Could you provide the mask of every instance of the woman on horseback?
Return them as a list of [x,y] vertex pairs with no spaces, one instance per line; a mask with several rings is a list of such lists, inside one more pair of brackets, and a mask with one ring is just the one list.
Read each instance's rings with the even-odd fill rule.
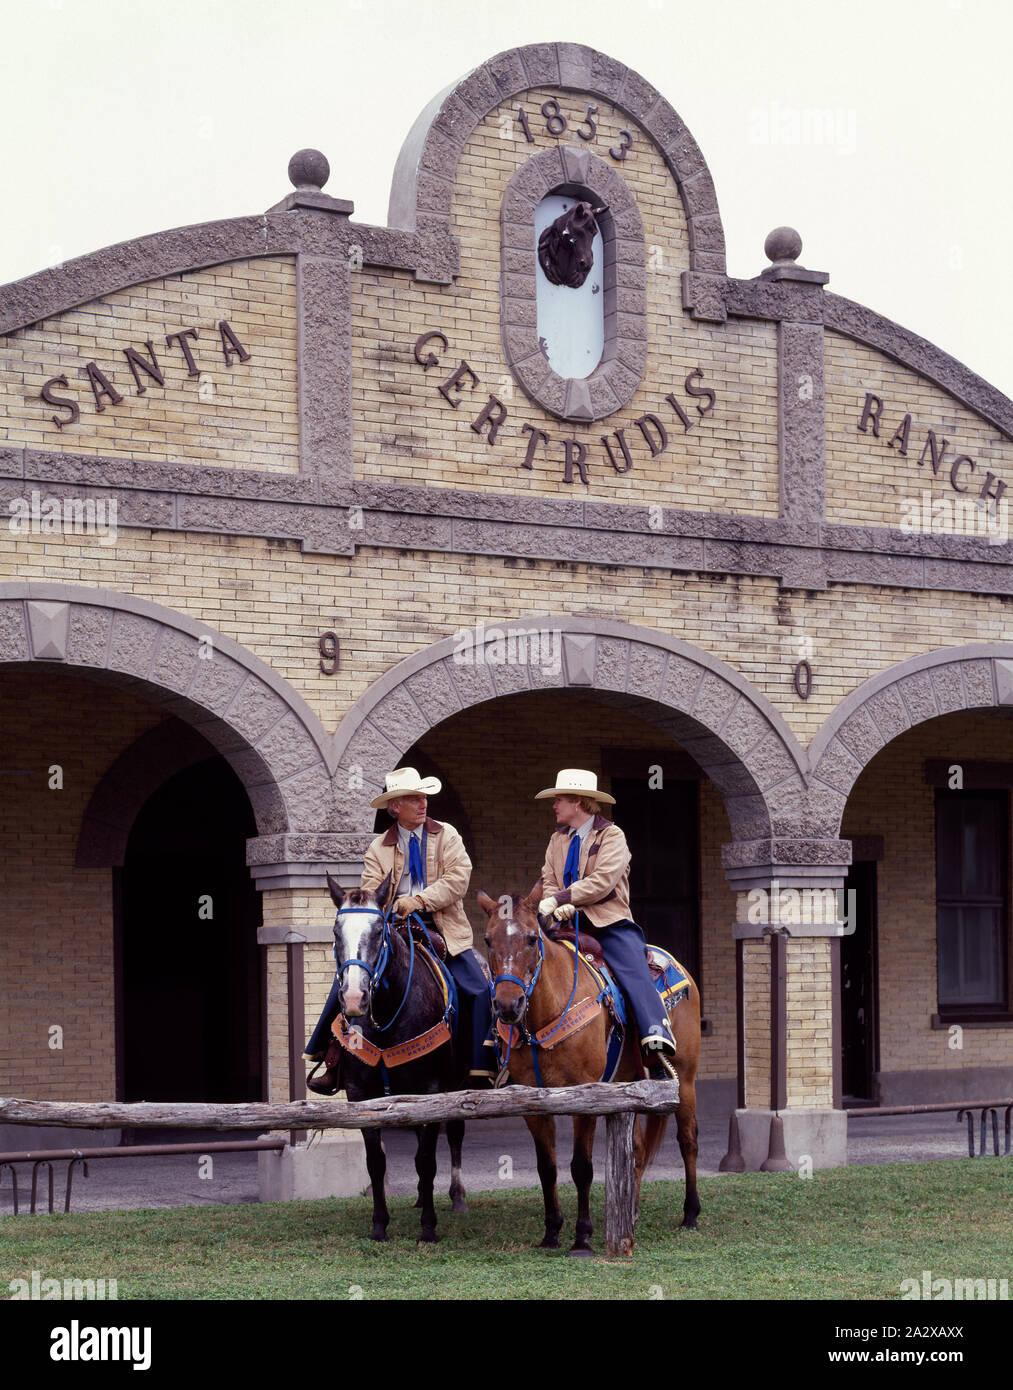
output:
[[542,874],[542,896],[538,913],[565,922],[580,912],[580,931],[591,931],[599,941],[605,959],[633,1010],[648,1071],[654,1079],[665,1080],[668,1076],[658,1057],[663,1052],[675,1057],[676,1047],[666,1011],[648,968],[644,932],[630,917],[629,886],[630,853],[623,831],[599,812],[602,804],[615,805],[615,798],[597,788],[597,774],[581,769],[561,769],[554,787],[538,792],[536,800],[552,799],[557,827],[548,844]]

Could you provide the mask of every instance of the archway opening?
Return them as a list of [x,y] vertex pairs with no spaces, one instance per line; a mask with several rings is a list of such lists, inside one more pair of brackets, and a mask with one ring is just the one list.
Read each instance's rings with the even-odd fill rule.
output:
[[263,1098],[263,982],[257,930],[261,923],[261,903],[245,864],[245,841],[256,832],[254,816],[243,787],[223,757],[211,757],[172,776],[145,802],[132,827],[120,880],[117,919],[117,959],[122,1011],[123,1085],[125,1100],[245,1101]]
[[[631,850],[630,892],[635,916],[649,941],[672,952],[700,982],[708,973],[701,945],[701,837],[706,837],[708,887],[728,897],[718,860],[720,845],[729,833],[719,791],[664,726],[664,710],[650,702],[629,700],[622,709],[601,691],[546,690],[504,696],[464,710],[435,726],[403,755],[401,762],[438,774],[444,789],[430,801],[430,815],[453,823],[463,834],[474,867],[466,908],[477,930],[485,921],[474,900],[479,888],[493,894],[528,891],[538,876],[554,822],[550,802],[533,800],[563,766],[585,767],[598,773],[600,787],[616,797],[616,806],[604,812],[622,827]],[[720,945],[725,946],[727,909],[721,919]]]

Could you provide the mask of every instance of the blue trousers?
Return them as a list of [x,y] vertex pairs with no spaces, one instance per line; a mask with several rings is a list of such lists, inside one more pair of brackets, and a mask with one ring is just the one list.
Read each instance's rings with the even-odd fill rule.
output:
[[[459,1043],[467,1046],[471,1070],[484,1073],[496,1070],[492,1051],[484,1046],[485,1040],[491,1033],[491,1002],[488,984],[471,948],[456,956],[447,956],[446,965],[457,987],[460,1013],[458,1023]],[[326,1053],[331,1037],[331,1025],[338,1015],[339,980],[336,976],[318,1023],[305,1047],[306,1054]]]
[[581,933],[587,930],[595,936],[601,945],[605,960],[632,1008],[638,1028],[638,1039],[644,1039],[652,1025],[659,1025],[668,1033],[670,1028],[665,1007],[656,988],[647,963],[646,944],[642,929],[628,918],[601,928],[581,927]]

